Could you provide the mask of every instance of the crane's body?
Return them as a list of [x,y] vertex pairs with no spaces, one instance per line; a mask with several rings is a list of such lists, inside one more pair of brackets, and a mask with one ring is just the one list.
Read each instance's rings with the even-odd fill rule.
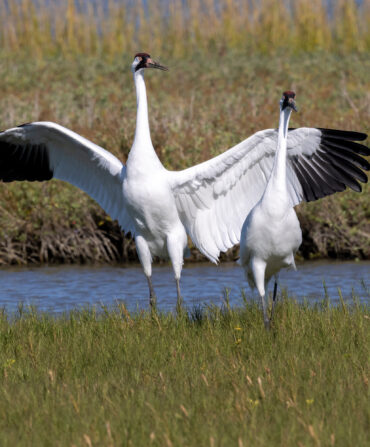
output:
[[268,201],[264,203],[259,202],[248,216],[243,227],[241,237],[241,262],[247,266],[247,275],[249,284],[253,287],[257,287],[260,295],[263,289],[261,283],[257,284],[253,275],[254,268],[257,264],[264,269],[264,284],[268,283],[272,276],[279,272],[282,268],[289,267],[295,268],[294,255],[301,244],[302,240],[302,234],[297,216],[293,208],[276,198],[277,205],[276,210],[271,210],[276,206],[270,207]]
[[148,160],[143,164],[137,164],[129,157],[126,167],[126,177],[123,182],[123,194],[126,198],[127,210],[130,215],[134,228],[136,247],[140,261],[149,284],[150,294],[150,304],[154,304],[156,299],[153,287],[151,283],[152,265],[152,256],[170,259],[173,266],[178,296],[178,306],[182,305],[179,284],[183,262],[184,252],[187,247],[187,235],[184,227],[179,217],[173,194],[164,167],[155,162],[151,164]]
[[130,215],[134,228],[136,246],[139,258],[148,281],[150,292],[150,302],[152,306],[155,302],[156,298],[151,281],[152,269],[152,256],[170,259],[173,267],[177,290],[177,305],[181,307],[181,297],[179,283],[183,262],[184,252],[187,246],[187,236],[186,231],[180,219],[167,173],[156,154],[151,141],[150,134],[146,93],[143,70],[136,70],[133,66],[133,73],[137,98],[137,117],[135,137],[126,165],[126,174],[123,184],[123,194],[126,198],[127,210]]
[[[172,261],[177,291],[177,303],[182,305],[179,283],[188,234],[199,250],[211,261],[217,263],[219,254],[239,242],[241,229],[246,216],[263,195],[272,169],[277,140],[276,128],[260,131],[214,158],[181,171],[169,171],[163,167],[153,147],[150,134],[144,72],[148,68],[167,69],[152,60],[148,53],[137,53],[134,58],[132,67],[137,99],[137,121],[134,140],[126,165],[111,153],[63,126],[50,122],[32,122],[0,132],[0,180],[5,182],[20,181],[46,181],[54,178],[69,182],[89,194],[113,219],[117,219],[122,229],[134,236],[139,258],[148,281],[151,305],[155,304],[155,295],[151,280],[153,256],[168,258]],[[367,176],[362,170],[369,170],[370,165],[361,155],[369,155],[369,148],[353,141],[366,139],[366,135],[361,133],[327,129],[302,128],[289,131],[287,154],[287,194],[292,205],[318,199],[349,187],[359,192],[362,188],[358,182],[367,182]]]
[[[252,288],[256,287],[261,298],[265,324],[268,328],[270,320],[267,315],[265,297],[267,285],[271,277],[277,274],[282,268],[289,267],[295,268],[294,256],[302,241],[302,234],[299,222],[288,193],[286,173],[287,141],[289,119],[293,107],[289,105],[283,108],[284,102],[281,102],[280,116],[276,154],[272,171],[261,199],[249,213],[242,227],[240,247],[240,262],[244,269],[249,283]],[[291,99],[295,98],[292,92],[285,92],[284,95],[292,94]]]

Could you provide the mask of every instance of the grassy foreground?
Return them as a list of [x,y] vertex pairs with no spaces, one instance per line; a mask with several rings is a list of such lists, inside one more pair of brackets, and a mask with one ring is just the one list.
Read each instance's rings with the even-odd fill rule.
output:
[[332,308],[325,303],[312,307],[284,299],[277,309],[275,326],[269,333],[264,329],[260,310],[255,303],[248,303],[240,310],[209,308],[206,312],[194,311],[176,318],[170,314],[161,314],[153,317],[145,313],[130,315],[123,306],[97,313],[94,309],[55,318],[28,310],[11,320],[3,313],[0,319],[0,442],[2,446],[42,445],[65,446],[237,446],[365,446],[368,440],[370,417],[369,396],[370,309],[357,304]]

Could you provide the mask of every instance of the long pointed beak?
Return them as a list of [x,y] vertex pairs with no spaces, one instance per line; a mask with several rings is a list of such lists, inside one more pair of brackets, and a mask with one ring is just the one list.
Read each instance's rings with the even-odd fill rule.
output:
[[168,71],[168,68],[158,63],[151,59],[148,59],[146,65],[147,68],[154,68],[159,69],[164,71]]

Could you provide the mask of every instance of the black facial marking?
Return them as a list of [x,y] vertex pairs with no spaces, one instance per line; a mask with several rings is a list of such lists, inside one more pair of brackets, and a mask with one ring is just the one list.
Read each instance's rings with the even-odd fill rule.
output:
[[150,57],[151,56],[147,53],[137,53],[134,58],[134,59],[137,57],[141,58],[140,62],[139,63],[135,68],[135,71],[137,71],[142,68],[146,68],[146,65],[147,61]]
[[286,91],[284,92],[283,93],[283,102],[282,109],[283,111],[286,107],[291,106],[290,103],[293,99],[294,102],[295,96],[295,92],[291,91]]

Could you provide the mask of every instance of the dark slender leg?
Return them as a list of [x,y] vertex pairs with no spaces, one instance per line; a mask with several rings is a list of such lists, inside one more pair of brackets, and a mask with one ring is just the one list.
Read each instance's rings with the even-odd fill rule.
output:
[[270,329],[270,320],[268,317],[265,300],[265,296],[262,296],[261,294],[261,299],[263,314],[265,328],[268,329],[266,330]]
[[274,288],[272,304],[270,320],[270,322],[272,321],[275,308],[275,306],[277,299],[277,289],[278,285],[277,278],[275,278]]
[[149,299],[149,303],[152,311],[156,309],[157,302],[157,298],[153,287],[152,281],[150,276],[147,276],[148,283],[150,295]]
[[177,298],[176,311],[178,315],[181,313],[183,305],[183,301],[181,296],[180,287],[180,280],[176,278],[175,277],[177,293]]

